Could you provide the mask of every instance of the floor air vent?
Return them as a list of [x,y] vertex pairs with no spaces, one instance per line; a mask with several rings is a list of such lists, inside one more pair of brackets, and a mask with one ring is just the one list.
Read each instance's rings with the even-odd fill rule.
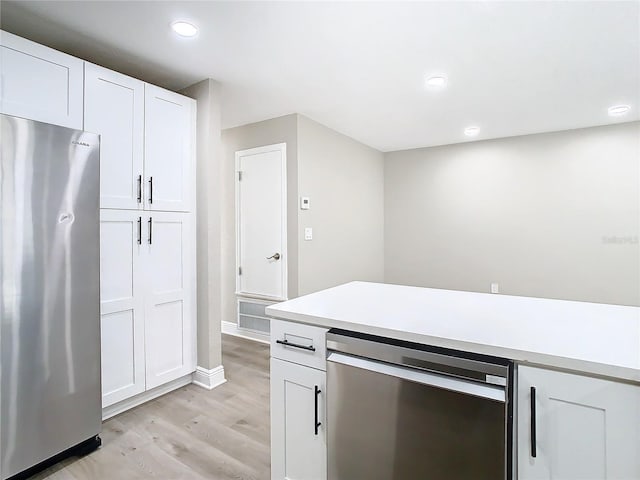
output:
[[270,320],[265,313],[265,308],[272,303],[270,302],[264,302],[264,303],[253,300],[238,300],[238,328],[266,334],[270,334]]

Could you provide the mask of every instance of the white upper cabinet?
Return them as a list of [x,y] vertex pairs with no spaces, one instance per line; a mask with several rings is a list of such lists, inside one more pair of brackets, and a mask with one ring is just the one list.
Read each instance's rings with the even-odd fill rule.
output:
[[536,368],[519,366],[518,371],[517,425],[518,471],[518,480],[625,480],[640,479],[640,386]]
[[76,129],[83,129],[83,61],[73,57],[0,30],[0,112],[6,114]]
[[181,95],[151,85],[145,84],[145,158],[144,162],[145,178],[145,209],[167,211],[190,211],[192,206],[192,198],[194,194],[194,135],[195,101]]
[[100,208],[135,209],[142,208],[143,188],[144,108],[144,82],[132,78],[89,63],[85,63],[85,79],[84,130],[101,134]]

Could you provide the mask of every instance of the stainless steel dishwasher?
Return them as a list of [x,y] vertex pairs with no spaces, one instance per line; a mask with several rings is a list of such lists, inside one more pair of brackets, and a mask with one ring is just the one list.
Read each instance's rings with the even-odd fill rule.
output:
[[327,420],[328,478],[332,480],[512,480],[512,430],[513,418],[511,382],[514,366],[507,360],[410,343],[333,329],[327,333]]

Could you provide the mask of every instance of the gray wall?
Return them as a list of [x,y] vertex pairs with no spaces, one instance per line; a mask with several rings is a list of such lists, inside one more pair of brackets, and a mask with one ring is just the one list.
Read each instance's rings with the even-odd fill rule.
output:
[[[299,196],[310,196],[311,206],[310,210],[298,210],[298,234],[299,252],[298,293],[302,295],[354,280],[383,281],[384,270],[383,253],[383,218],[384,158],[382,153],[307,118],[299,114],[298,119],[298,186]],[[304,241],[304,227],[313,227],[313,241]]]
[[220,85],[213,80],[207,79],[191,86],[180,93],[197,100],[196,179],[196,220],[197,280],[197,330],[198,366],[207,369],[212,369],[222,364],[221,351],[222,286],[219,260],[221,253],[221,218],[222,198],[221,171],[223,160],[221,138],[220,111]]
[[222,135],[224,149],[223,184],[224,207],[223,212],[223,248],[221,262],[223,282],[223,321],[236,322],[236,303],[235,288],[236,284],[235,265],[236,260],[235,251],[236,245],[235,232],[235,151],[279,143],[287,143],[287,185],[288,203],[287,208],[288,222],[287,226],[288,268],[288,292],[289,298],[297,297],[298,276],[297,253],[297,180],[298,176],[297,167],[298,162],[297,151],[297,114],[291,114],[286,116],[229,129],[223,130]]
[[392,283],[483,292],[489,292],[491,282],[499,282],[502,294],[510,294],[631,305],[640,305],[640,140],[640,122],[388,153],[385,158],[385,282]]
[[[235,151],[282,142],[287,142],[288,236],[288,297],[292,298],[353,280],[383,281],[384,270],[383,251],[383,187],[384,159],[382,153],[300,115],[294,114],[226,130],[221,133],[224,147],[223,188],[224,192],[222,267],[223,283],[223,320],[236,322],[235,269]],[[299,210],[299,198],[302,194],[311,198],[311,209],[306,211]],[[314,228],[314,240],[304,241],[304,226]]]

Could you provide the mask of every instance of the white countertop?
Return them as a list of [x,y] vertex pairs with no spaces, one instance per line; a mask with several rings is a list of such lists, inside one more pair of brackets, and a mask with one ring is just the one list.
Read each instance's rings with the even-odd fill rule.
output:
[[353,282],[270,306],[266,310],[268,316],[329,328],[338,328],[409,341],[513,359],[521,363],[527,363],[617,378],[640,383],[640,307],[635,307],[434,289],[363,282]]

